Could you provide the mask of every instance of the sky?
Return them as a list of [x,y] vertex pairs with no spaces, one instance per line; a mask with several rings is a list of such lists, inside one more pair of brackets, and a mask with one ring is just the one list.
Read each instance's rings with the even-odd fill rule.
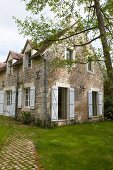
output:
[[25,43],[28,37],[24,38],[23,35],[20,35],[15,22],[13,18],[12,17],[14,16],[18,18],[23,20],[29,14],[25,9],[25,3],[20,0],[0,0],[0,62],[4,62],[6,59],[10,50],[17,52],[21,52],[22,48],[23,48]]
[[16,23],[15,23],[13,18],[12,17],[14,16],[20,19],[24,19],[27,14],[28,14],[26,10],[25,11],[25,6],[24,2],[21,2],[21,0],[0,0],[0,62],[4,62],[7,57],[9,51],[11,50],[16,52],[20,52],[24,45],[27,39],[28,38],[24,38],[21,34],[20,36],[19,34]]

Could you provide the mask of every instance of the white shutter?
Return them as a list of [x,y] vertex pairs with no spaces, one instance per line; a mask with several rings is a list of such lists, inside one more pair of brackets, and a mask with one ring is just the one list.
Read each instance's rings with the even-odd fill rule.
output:
[[75,54],[76,54],[74,49],[73,51],[72,58],[75,62]]
[[15,102],[16,98],[16,89],[15,89],[13,90],[12,91],[12,105],[10,113],[12,116],[15,116],[15,106],[16,100]]
[[67,60],[67,48],[65,46],[64,53],[64,59]]
[[34,109],[35,105],[35,86],[32,86],[30,89],[30,108],[33,109]]
[[2,115],[4,111],[4,91],[0,91],[0,114]]
[[92,91],[89,91],[88,94],[88,107],[89,117],[92,117],[93,116],[92,103]]
[[18,108],[21,108],[22,106],[22,88],[18,89]]
[[97,114],[101,115],[103,112],[103,94],[104,93],[100,92],[98,94],[98,107],[99,113]]
[[52,107],[51,120],[53,121],[57,121],[58,119],[58,87],[57,86],[53,86],[52,89],[52,97],[51,104],[52,102]]
[[74,95],[75,97],[74,92],[74,88],[70,88],[69,91],[69,115],[70,119],[74,119],[74,108],[75,104]]

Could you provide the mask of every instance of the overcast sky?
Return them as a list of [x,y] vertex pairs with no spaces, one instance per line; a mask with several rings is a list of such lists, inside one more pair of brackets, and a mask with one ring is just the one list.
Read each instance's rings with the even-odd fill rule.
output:
[[12,18],[13,16],[17,17],[21,19],[24,19],[27,14],[26,10],[25,9],[25,4],[19,0],[0,0],[0,61],[5,61],[6,58],[8,54],[9,50],[20,52],[23,47],[25,43],[27,38],[23,38],[23,36],[19,34],[17,27],[13,19]]
[[21,35],[19,35],[19,34],[16,23],[15,23],[13,18],[12,17],[14,16],[20,19],[24,19],[28,14],[26,10],[25,9],[25,3],[20,0],[0,0],[0,62],[4,62],[7,57],[9,50],[15,51],[16,52],[20,52],[22,48],[23,48],[25,43],[27,39],[27,37],[25,38]]

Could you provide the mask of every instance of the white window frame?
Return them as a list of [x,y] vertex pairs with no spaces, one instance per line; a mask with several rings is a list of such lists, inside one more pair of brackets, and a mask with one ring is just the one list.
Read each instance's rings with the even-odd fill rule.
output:
[[[87,72],[94,74],[94,62],[92,61],[88,61],[87,66]],[[89,62],[91,65],[91,70],[89,70]]]
[[13,68],[11,67],[13,63],[12,59],[8,61],[7,62],[7,74],[11,75],[13,72]]
[[[28,88],[24,88],[24,106],[26,107],[30,107],[30,87]],[[27,105],[26,103],[27,101]],[[26,93],[27,92],[29,93]]]
[[[32,68],[32,59],[29,58],[31,56],[31,50],[30,51],[25,52],[25,55],[24,55],[24,69],[31,69]],[[29,63],[29,61],[31,62]],[[30,65],[29,65],[30,64]]]
[[6,102],[7,106],[12,105],[12,90],[8,90],[7,92],[6,90]]
[[[26,53],[28,65],[28,68],[31,68],[32,64],[32,61],[30,57],[31,57],[31,51],[30,51]],[[29,63],[29,61],[30,61],[30,62]],[[29,66],[29,64],[30,64],[30,65]]]
[[[75,60],[75,53],[73,48],[71,47],[65,47],[65,60]],[[69,58],[67,58],[67,51],[70,51],[71,53],[71,57]]]
[[73,58],[73,50],[69,48],[67,48],[66,51],[66,59],[72,60]]
[[[101,91],[97,88],[90,88],[92,89],[88,91],[88,95],[90,92],[91,98],[91,103],[89,100],[89,94],[88,97],[88,110],[89,114],[88,112],[89,118],[94,117],[100,117],[98,116],[103,114],[103,92]],[[97,103],[98,101],[97,106],[97,116],[94,116],[92,112],[92,94],[93,90],[95,92],[97,92]],[[100,96],[100,93],[102,98],[100,100],[99,94]]]

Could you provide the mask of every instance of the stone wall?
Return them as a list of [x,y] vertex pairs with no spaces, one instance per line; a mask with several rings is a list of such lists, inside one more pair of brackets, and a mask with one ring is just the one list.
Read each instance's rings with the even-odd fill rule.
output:
[[[88,106],[87,95],[88,91],[92,88],[97,88],[101,91],[103,91],[103,79],[101,70],[99,65],[96,61],[94,64],[94,73],[90,72],[87,71],[87,64],[74,64],[74,65],[69,72],[67,68],[53,68],[51,64],[51,61],[55,58],[64,58],[65,48],[66,43],[65,43],[54,45],[46,51],[45,56],[47,60],[47,86],[48,90],[47,99],[47,111],[48,115],[51,115],[51,87],[59,83],[68,84],[73,88],[75,89],[75,117],[77,121],[86,121],[88,118]],[[46,115],[45,113],[46,109],[45,96],[46,98],[45,89],[45,83],[44,64],[44,60],[38,57],[32,60],[32,68],[27,69],[23,69],[23,64],[16,65],[13,69],[13,73],[12,75],[8,75],[6,74],[6,70],[0,72],[0,88],[2,88],[2,83],[4,80],[4,88],[7,87],[16,86],[17,82],[17,74],[19,75],[18,78],[18,86],[24,88],[24,84],[29,83],[33,83],[35,87],[36,91],[36,96],[35,109],[28,109],[35,117],[44,118],[42,117]],[[75,59],[79,59],[79,61],[81,61],[87,56],[84,56],[84,51],[80,48],[81,47],[77,48],[74,47],[75,53]],[[18,110],[19,115],[22,111],[26,111],[23,106],[22,108],[18,109]],[[84,86],[84,90],[85,91],[81,90],[80,86]]]

